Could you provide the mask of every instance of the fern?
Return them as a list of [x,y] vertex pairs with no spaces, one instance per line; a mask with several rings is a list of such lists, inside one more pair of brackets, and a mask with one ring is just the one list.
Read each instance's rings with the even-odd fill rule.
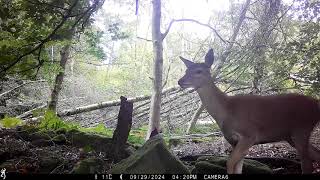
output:
[[74,123],[67,123],[62,120],[56,115],[54,111],[50,110],[47,110],[45,113],[43,120],[42,118],[40,125],[39,123],[39,128],[45,130],[51,130],[55,131],[59,129],[63,128],[67,130],[78,129],[79,127],[79,125]]

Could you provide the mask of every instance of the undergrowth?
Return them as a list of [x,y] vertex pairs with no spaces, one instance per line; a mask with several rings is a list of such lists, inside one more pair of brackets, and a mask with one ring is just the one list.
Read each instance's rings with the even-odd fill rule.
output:
[[80,125],[75,123],[66,122],[62,120],[56,115],[54,111],[48,110],[45,113],[44,117],[41,120],[39,126],[40,130],[51,130],[55,131],[60,129],[64,129],[68,131],[71,130],[75,129],[79,129],[80,127]]
[[0,120],[0,126],[4,127],[5,128],[14,128],[20,125],[23,125],[23,121],[20,119],[14,117],[10,117],[6,116],[4,118]]
[[[91,133],[105,136],[110,138],[113,136],[114,128],[108,128],[102,123],[101,123],[94,127],[89,127],[87,128],[81,127],[81,125],[77,123],[68,122],[64,121],[60,118],[51,110],[45,111],[44,116],[40,121],[37,127],[40,131],[56,131],[63,130],[66,132],[72,130],[76,130],[87,133]],[[140,145],[144,144],[148,126],[146,125],[136,129],[131,130],[128,138],[128,142],[134,145]],[[7,128],[13,128],[20,125],[24,124],[22,120],[14,117],[6,117],[0,120],[0,126]],[[205,133],[212,132],[218,129],[217,124],[209,124],[205,125],[197,125],[192,131],[192,133]],[[166,143],[169,144],[170,137],[171,135],[167,131],[163,132],[163,137]],[[202,138],[197,141],[212,141],[212,138]],[[182,130],[178,130],[175,135],[183,135]]]
[[[66,122],[62,120],[52,111],[48,110],[45,114],[43,119],[42,119],[40,124],[39,127],[41,130],[51,130],[56,131],[60,129],[64,129],[67,131],[74,130],[78,130],[87,133],[91,133],[105,136],[111,138],[113,135],[114,129],[110,128],[108,128],[102,123],[101,123],[94,127],[90,127],[86,128],[80,126],[80,124],[74,123]],[[131,130],[128,138],[128,142],[135,145],[142,145],[145,141],[145,137],[147,130],[147,126],[140,128],[136,130]]]

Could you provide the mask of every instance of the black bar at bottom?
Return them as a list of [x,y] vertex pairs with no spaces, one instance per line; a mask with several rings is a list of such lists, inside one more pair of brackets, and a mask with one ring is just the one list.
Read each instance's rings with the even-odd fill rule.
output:
[[[86,174],[82,175],[78,174],[26,174],[10,173],[6,173],[6,177],[5,180],[16,179],[21,179],[30,178],[34,180],[40,179],[43,180],[48,180],[52,179],[57,180],[67,179],[69,180],[73,179],[82,180],[82,179],[87,180],[142,180],[162,180],[166,179],[179,180],[222,180],[243,179],[247,180],[252,179],[257,180],[261,180],[265,179],[270,180],[274,180],[278,179],[283,180],[287,178],[291,179],[296,178],[311,179],[315,179],[320,180],[320,174],[300,175],[276,175],[278,174],[272,175],[273,174],[268,175],[262,174],[264,175],[238,175],[216,174],[163,174],[165,175],[157,174],[99,174]],[[0,180],[3,180],[3,177],[0,177]]]

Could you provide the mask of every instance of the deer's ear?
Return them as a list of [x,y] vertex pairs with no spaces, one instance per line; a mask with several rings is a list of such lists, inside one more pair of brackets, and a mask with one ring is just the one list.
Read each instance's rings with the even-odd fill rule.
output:
[[213,49],[210,49],[207,53],[205,57],[205,64],[209,66],[210,68],[212,64],[213,64],[214,60],[214,54]]
[[191,61],[180,56],[180,59],[183,61],[187,68],[191,67],[194,63]]

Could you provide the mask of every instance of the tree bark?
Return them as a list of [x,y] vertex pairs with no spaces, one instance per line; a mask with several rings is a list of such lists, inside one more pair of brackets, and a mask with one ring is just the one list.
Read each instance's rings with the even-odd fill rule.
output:
[[153,90],[151,100],[150,115],[148,131],[146,136],[146,140],[150,138],[151,132],[155,131],[160,132],[160,121],[161,99],[162,84],[163,64],[163,36],[160,30],[161,14],[161,0],[153,0],[152,2],[153,6],[152,21],[152,30],[153,52],[154,56],[153,71]]
[[[221,57],[220,60],[213,71],[213,75],[212,76],[214,80],[217,76],[218,76],[223,65],[231,51],[232,48],[237,37],[241,26],[245,18],[246,13],[250,5],[250,0],[247,0],[242,10],[240,15],[239,20],[229,41],[229,44],[224,52]],[[200,115],[204,109],[204,107],[202,103],[195,113],[186,132],[186,134],[190,134],[190,130],[194,129],[194,125],[195,126]]]
[[128,99],[122,96],[120,97],[121,101],[120,110],[119,110],[117,127],[116,128],[113,134],[113,148],[112,146],[113,157],[115,160],[117,162],[123,158],[125,158],[120,155],[124,154],[125,150],[125,146],[131,129],[132,123],[133,103],[126,100]]
[[60,62],[60,66],[62,70],[60,71],[56,77],[55,82],[55,84],[51,94],[51,98],[49,103],[48,108],[56,112],[57,108],[57,104],[60,91],[61,90],[64,77],[65,73],[65,69],[67,62],[68,59],[70,54],[70,49],[71,45],[69,44],[68,44],[64,46],[60,52],[61,58]]

